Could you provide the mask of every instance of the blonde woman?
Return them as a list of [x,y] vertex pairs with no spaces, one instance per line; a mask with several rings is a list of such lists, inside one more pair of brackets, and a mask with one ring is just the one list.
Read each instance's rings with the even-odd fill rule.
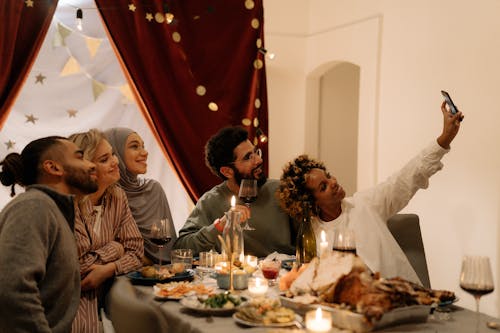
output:
[[123,274],[141,267],[141,260],[144,251],[142,237],[132,216],[125,192],[115,184],[120,178],[117,158],[114,154],[111,146],[102,133],[94,128],[89,131],[71,135],[69,139],[82,149],[85,158],[93,162],[96,166],[98,189],[95,193],[79,198],[75,212],[75,234],[78,250],[81,275],[81,296],[79,309],[73,325],[73,332],[99,332],[100,325],[98,312],[106,292],[108,283],[116,275]]

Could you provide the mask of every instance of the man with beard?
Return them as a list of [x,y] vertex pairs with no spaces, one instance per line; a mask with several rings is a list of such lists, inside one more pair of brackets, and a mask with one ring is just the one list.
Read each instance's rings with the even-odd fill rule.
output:
[[0,332],[69,332],[78,307],[80,296],[80,277],[79,264],[73,232],[74,214],[73,198],[69,194],[83,195],[95,192],[97,188],[95,169],[95,165],[83,158],[83,153],[75,144],[64,138],[52,136],[30,142],[21,153],[10,153],[1,163],[0,181],[4,186],[11,186],[11,196],[15,195],[15,183],[27,188],[26,191],[18,196],[6,205],[0,214]]
[[260,152],[248,139],[248,134],[246,130],[240,127],[226,127],[210,138],[205,147],[205,159],[207,166],[224,181],[205,193],[199,200],[179,233],[179,237],[175,243],[173,248],[190,248],[196,253],[213,249],[220,251],[220,243],[217,236],[222,233],[226,220],[224,213],[230,209],[230,201],[232,196],[238,197],[240,183],[242,179],[257,179],[259,188],[256,201],[252,203],[251,210],[243,205],[236,205],[235,209],[242,213],[241,223],[250,218],[250,225],[256,230],[244,231],[244,239],[245,253],[261,257],[265,256],[275,251],[282,253],[295,254],[295,233],[290,220],[280,207],[275,195],[279,184],[279,180],[269,180],[264,173],[263,162]]

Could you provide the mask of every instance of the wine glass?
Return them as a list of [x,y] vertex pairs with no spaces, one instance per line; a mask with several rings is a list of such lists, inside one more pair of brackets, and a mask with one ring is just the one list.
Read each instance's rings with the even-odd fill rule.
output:
[[149,237],[149,241],[156,245],[159,249],[159,262],[158,275],[162,274],[161,273],[162,263],[162,251],[163,247],[171,241],[171,236],[169,230],[169,221],[166,217],[165,219],[161,219],[154,222],[151,227]]
[[344,227],[334,229],[333,236],[333,240],[332,249],[339,252],[356,254],[356,246],[355,235],[354,230]]
[[265,259],[260,262],[260,267],[263,275],[268,281],[270,286],[274,286],[276,283],[277,278],[278,278],[281,267],[281,261],[278,259]]
[[479,301],[482,296],[493,292],[494,288],[493,280],[489,257],[479,256],[463,256],[460,278],[460,287],[475,298],[476,304],[476,332],[479,327]]
[[[244,202],[246,206],[250,209],[250,204],[256,200],[257,198],[257,180],[255,179],[242,179],[241,182],[239,192],[239,198]],[[256,229],[248,225],[248,220],[247,218],[244,225],[243,230],[254,230]]]

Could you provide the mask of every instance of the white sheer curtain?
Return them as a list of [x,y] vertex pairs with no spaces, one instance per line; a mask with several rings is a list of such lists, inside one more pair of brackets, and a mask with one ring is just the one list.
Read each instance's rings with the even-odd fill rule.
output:
[[[10,152],[20,152],[27,143],[36,138],[51,135],[60,135],[67,136],[75,132],[85,131],[91,128],[105,129],[116,126],[128,127],[137,131],[144,140],[149,153],[147,177],[156,179],[163,185],[170,204],[177,231],[182,226],[192,207],[192,203],[174,171],[162,153],[137,107],[106,34],[94,2],[89,0],[77,0],[67,1],[61,0],[43,45],[35,63],[0,133],[0,154],[2,158]],[[0,209],[10,200],[10,189],[2,186],[0,192]],[[76,11],[78,7],[83,9],[82,30],[76,29]],[[17,192],[23,191],[17,187]]]

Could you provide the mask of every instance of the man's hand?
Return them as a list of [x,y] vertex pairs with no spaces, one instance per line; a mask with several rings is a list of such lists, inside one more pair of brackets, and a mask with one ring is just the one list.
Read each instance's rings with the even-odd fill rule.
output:
[[437,139],[438,144],[445,149],[449,149],[451,143],[457,134],[460,128],[460,124],[464,117],[460,111],[453,115],[449,111],[446,106],[446,102],[444,100],[441,105],[441,109],[443,116],[443,130],[441,135]]
[[[243,223],[244,222],[251,217],[251,212],[249,208],[247,206],[243,205],[235,205],[234,210],[235,210],[240,213],[240,218],[239,223]],[[226,222],[226,215],[224,215],[224,216],[220,218],[220,223],[224,226]]]
[[100,286],[103,282],[114,275],[115,271],[115,267],[116,267],[114,263],[110,263],[103,265],[98,265],[98,264],[90,266],[90,271],[81,282],[81,290],[84,291],[95,289]]

